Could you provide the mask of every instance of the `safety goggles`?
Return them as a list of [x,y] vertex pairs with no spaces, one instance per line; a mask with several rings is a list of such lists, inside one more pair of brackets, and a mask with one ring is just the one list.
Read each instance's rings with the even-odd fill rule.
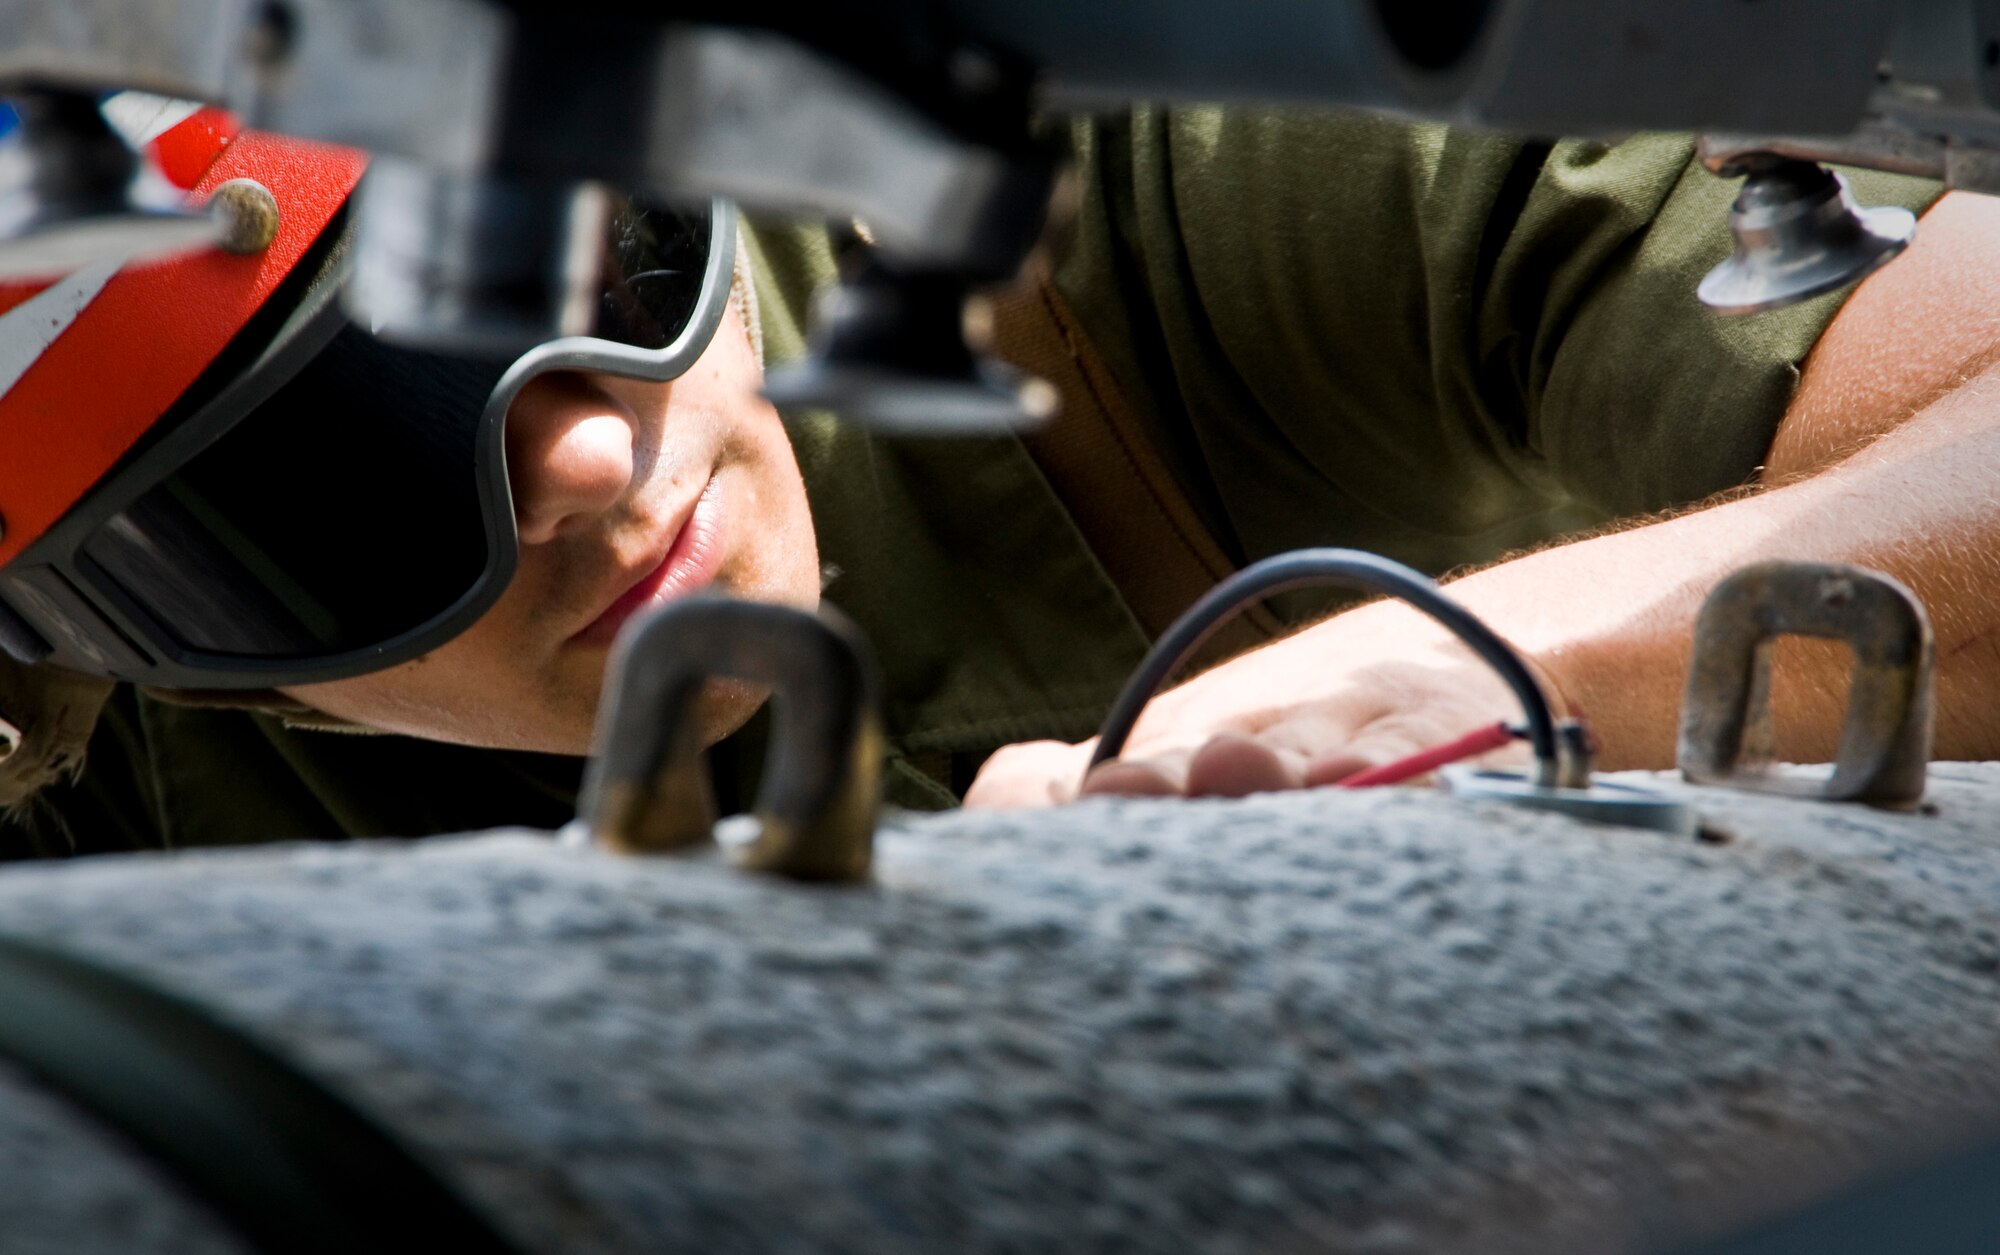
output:
[[548,371],[591,371],[650,381],[673,380],[698,360],[727,311],[736,251],[735,213],[723,202],[686,213],[626,202],[611,214],[593,333],[551,341],[511,361],[468,359],[385,343],[348,319],[337,299],[347,252],[336,220],[268,307],[284,312],[279,326],[247,329],[80,501],[0,570],[0,642],[16,657],[171,689],[261,688],[345,678],[409,660],[459,635],[497,601],[516,568],[519,552],[501,429],[510,406],[527,382]]

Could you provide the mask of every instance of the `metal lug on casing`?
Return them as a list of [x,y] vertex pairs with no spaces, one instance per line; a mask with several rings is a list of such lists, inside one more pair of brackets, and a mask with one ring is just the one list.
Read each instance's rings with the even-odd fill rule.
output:
[[672,604],[625,631],[617,646],[606,686],[607,702],[579,813],[597,845],[621,854],[667,854],[713,848],[716,810],[701,741],[703,690],[710,679],[731,678],[771,688],[776,714],[768,761],[754,809],[760,835],[732,852],[738,866],[813,882],[864,881],[872,864],[873,831],[879,808],[884,739],[879,716],[875,668],[858,630],[832,610],[810,611],[704,595]]
[[[1924,606],[1911,590],[1886,575],[1855,566],[1774,561],[1754,565],[1730,575],[1709,595],[1698,618],[1679,734],[1678,765],[1689,781],[1755,791],[1898,808],[1915,807],[1924,797],[1934,721],[1932,694],[1933,636]],[[1774,771],[1774,732],[1770,707],[1771,647],[1777,637],[1790,634],[1844,640],[1853,652],[1853,673],[1837,755],[1830,777],[1813,779]]]
[[498,176],[454,173],[395,158],[377,155],[357,191],[354,270],[343,296],[355,320],[387,340],[441,351],[511,355],[552,339],[588,333],[594,322],[609,198],[596,184],[532,183]]
[[0,145],[0,280],[54,277],[98,263],[156,259],[210,245],[216,232],[207,215],[187,209],[183,194],[148,164],[105,121],[92,94],[78,91],[48,90],[11,97],[21,125]]
[[838,286],[821,294],[814,309],[811,357],[770,371],[763,395],[781,410],[822,409],[874,429],[911,434],[977,434],[1034,429],[1054,415],[1058,401],[1054,387],[976,351],[967,339],[984,340],[983,302],[971,295],[969,280],[947,272],[897,273],[873,260]]
[[1913,240],[1916,216],[1901,207],[1860,208],[1838,174],[1817,163],[1762,152],[1735,155],[1716,172],[1726,177],[1745,176],[1729,215],[1736,248],[1732,257],[1709,272],[1697,289],[1702,302],[1720,313],[1741,314],[1780,309],[1856,282],[1896,257]]

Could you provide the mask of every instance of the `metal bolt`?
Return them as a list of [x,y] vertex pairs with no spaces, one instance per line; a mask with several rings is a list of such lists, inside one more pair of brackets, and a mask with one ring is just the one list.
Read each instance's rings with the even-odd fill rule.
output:
[[239,255],[252,255],[266,251],[275,240],[281,221],[278,204],[270,191],[253,179],[237,178],[225,182],[214,191],[208,203],[209,211],[217,226],[217,246],[227,252]]

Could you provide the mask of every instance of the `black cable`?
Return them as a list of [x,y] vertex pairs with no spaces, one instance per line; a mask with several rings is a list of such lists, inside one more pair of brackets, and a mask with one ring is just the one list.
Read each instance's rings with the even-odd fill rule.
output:
[[257,1251],[290,1255],[462,1255],[520,1255],[522,1250],[430,1162],[390,1134],[349,1100],[207,1009],[101,965],[24,940],[0,936],[0,1060],[12,1064],[129,1140]]
[[1257,600],[1304,587],[1332,585],[1391,595],[1428,615],[1454,634],[1502,677],[1522,704],[1540,785],[1553,786],[1558,778],[1557,730],[1547,697],[1516,650],[1420,572],[1378,555],[1350,549],[1319,548],[1290,551],[1256,562],[1218,583],[1165,631],[1129,679],[1108,713],[1087,771],[1118,756],[1147,703],[1165,681],[1238,611]]

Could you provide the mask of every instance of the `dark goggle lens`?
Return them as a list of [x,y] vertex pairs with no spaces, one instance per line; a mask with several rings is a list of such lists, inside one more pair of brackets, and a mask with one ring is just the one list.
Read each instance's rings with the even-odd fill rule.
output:
[[649,207],[624,199],[613,209],[608,228],[596,325],[593,336],[645,349],[664,349],[674,342],[688,326],[700,301],[713,237],[713,217],[709,207],[686,211]]
[[208,653],[258,657],[313,657],[368,648],[417,629],[470,590],[487,564],[489,545],[478,497],[474,450],[478,415],[504,366],[393,348],[352,327],[345,329],[290,382],[196,457],[97,529],[83,553],[183,646]]
[[[194,457],[96,530],[80,554],[183,647],[203,653],[261,659],[314,659],[382,647],[433,622],[474,589],[491,562],[495,542],[479,498],[478,440],[482,413],[509,362],[463,358],[389,344],[350,324],[277,391]],[[678,340],[700,305],[714,229],[711,210],[677,211],[624,202],[610,218],[595,337],[634,347],[659,350]]]

